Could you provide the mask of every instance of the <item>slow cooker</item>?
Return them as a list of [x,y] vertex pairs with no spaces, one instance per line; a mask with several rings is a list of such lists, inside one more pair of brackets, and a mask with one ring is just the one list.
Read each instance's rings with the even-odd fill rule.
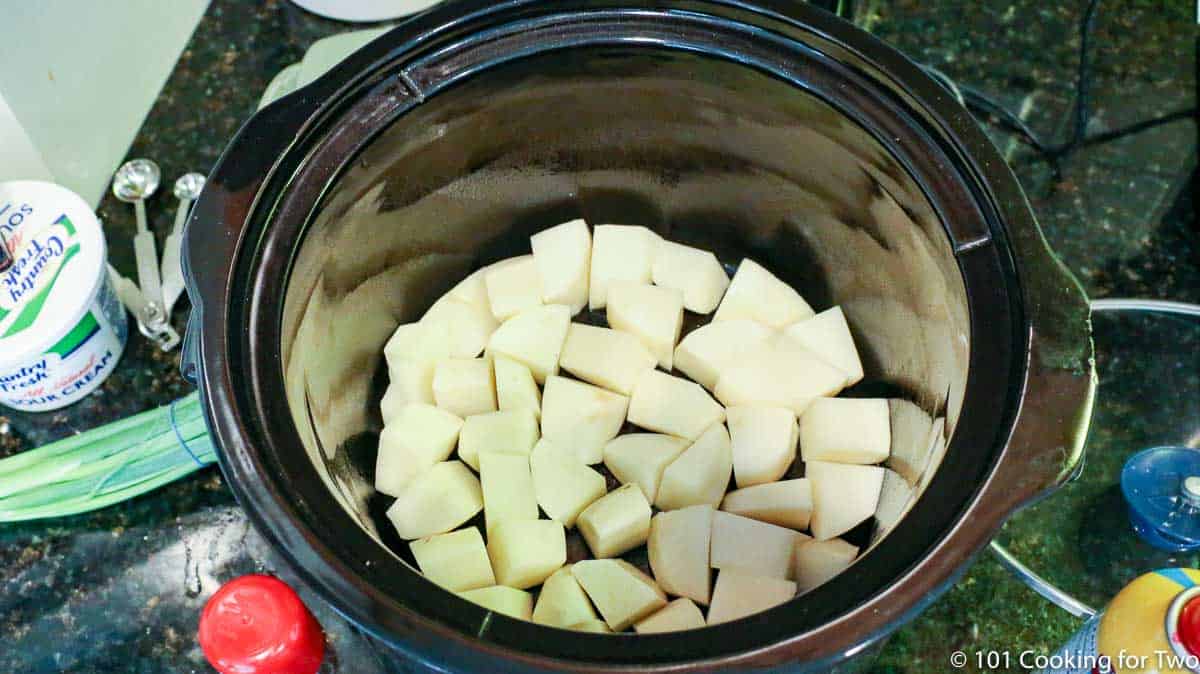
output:
[[[214,170],[187,226],[185,266],[193,309],[183,366],[200,386],[225,477],[252,521],[315,590],[347,618],[418,663],[464,671],[653,671],[826,668],[872,645],[925,607],[962,572],[1012,512],[1067,481],[1078,468],[1095,386],[1087,298],[1049,250],[1011,170],[948,90],[895,50],[833,16],[799,2],[716,0],[462,0],[416,16],[369,44],[316,81],[259,111],[237,134]],[[379,403],[385,385],[382,346],[397,324],[415,320],[442,293],[477,267],[523,251],[530,233],[579,216],[591,223],[643,224],[675,239],[710,248],[727,264],[751,256],[798,289],[817,309],[841,304],[862,352],[867,377],[849,393],[902,399],[893,418],[895,479],[860,537],[866,551],[850,570],[810,594],[746,619],[694,631],[634,637],[568,632],[492,614],[425,581],[382,515],[389,501],[371,488]]]

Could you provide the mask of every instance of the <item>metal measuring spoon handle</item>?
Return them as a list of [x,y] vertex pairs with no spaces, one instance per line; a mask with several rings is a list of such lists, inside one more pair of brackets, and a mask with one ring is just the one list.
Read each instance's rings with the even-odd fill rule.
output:
[[153,233],[149,230],[144,201],[156,192],[161,182],[161,169],[150,159],[134,159],[123,164],[115,174],[112,185],[112,192],[119,200],[133,204],[137,222],[137,232],[134,238],[135,255],[139,288],[144,298],[162,314],[162,285],[159,263]]
[[179,203],[172,231],[167,238],[164,245],[161,269],[163,304],[164,313],[169,317],[174,306],[184,289],[184,283],[181,265],[181,249],[183,228],[191,209],[191,205],[199,195],[205,183],[204,175],[192,172],[180,177],[174,184],[173,192]]

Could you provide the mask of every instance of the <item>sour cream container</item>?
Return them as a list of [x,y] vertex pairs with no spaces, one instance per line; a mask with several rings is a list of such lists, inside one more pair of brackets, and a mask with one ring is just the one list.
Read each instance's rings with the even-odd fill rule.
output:
[[31,412],[54,410],[77,402],[101,384],[113,370],[125,348],[128,327],[125,312],[112,287],[107,273],[105,240],[98,220],[89,206],[78,195],[56,184],[34,181],[0,182],[0,315],[0,405]]

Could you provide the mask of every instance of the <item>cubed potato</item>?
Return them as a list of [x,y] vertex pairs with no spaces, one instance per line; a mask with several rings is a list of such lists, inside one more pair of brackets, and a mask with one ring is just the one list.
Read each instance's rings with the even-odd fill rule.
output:
[[796,583],[778,578],[756,576],[733,570],[723,570],[719,572],[713,593],[713,600],[708,612],[707,622],[710,626],[743,618],[787,602],[796,595]]
[[846,398],[828,398],[813,401],[803,414],[799,422],[801,453],[804,461],[824,461],[859,464],[877,464],[888,459],[891,443],[888,401],[884,399]]
[[773,406],[788,407],[799,416],[815,398],[837,395],[845,385],[845,375],[818,356],[808,351],[785,335],[779,334],[769,348],[750,354],[720,374],[714,392],[715,397],[725,406]]
[[503,261],[490,267],[484,277],[490,307],[495,318],[500,321],[504,321],[523,311],[543,304],[540,275],[533,255],[526,255]]
[[674,349],[681,333],[683,314],[683,295],[679,290],[625,281],[614,281],[609,284],[606,315],[611,328],[635,335],[655,357],[659,365],[669,371],[672,366]]
[[485,267],[474,272],[461,281],[446,293],[445,297],[449,297],[480,307],[490,310],[490,301],[488,297],[484,277],[491,267]]
[[499,453],[490,451],[484,451],[479,453],[480,480],[484,503],[485,527],[490,536],[498,522],[509,520],[537,520],[539,516],[530,469],[529,455]]
[[465,359],[452,358],[437,362],[433,381],[434,397],[438,407],[464,418],[473,415],[496,411],[497,405],[492,365],[491,361],[485,358]]
[[510,411],[528,408],[539,420],[541,409],[541,393],[528,367],[521,363],[504,356],[497,356],[494,360],[494,374],[496,382],[497,403],[499,411]]
[[813,511],[810,523],[810,531],[815,539],[825,540],[840,536],[874,515],[878,504],[885,470],[877,466],[850,465],[818,461],[805,462],[806,477],[810,480],[813,497]]
[[566,548],[565,531],[561,523],[551,520],[529,520],[513,519],[499,521],[490,533],[487,548],[497,582],[502,585],[523,589],[538,585],[566,563]]
[[793,574],[799,593],[805,593],[823,584],[844,571],[852,564],[858,554],[858,548],[839,538],[826,540],[814,540],[802,541],[795,546],[793,561]]
[[592,503],[577,518],[578,529],[587,543],[595,558],[605,558],[616,557],[646,542],[650,527],[651,508],[640,488],[635,484],[627,484],[616,489]]
[[724,425],[718,423],[713,425],[665,469],[660,482],[655,504],[661,510],[671,510],[689,506],[705,504],[715,507],[721,500],[729,483],[732,470],[732,455],[729,435]]
[[836,306],[812,317],[791,325],[784,330],[786,334],[814,353],[823,358],[846,375],[846,387],[850,386],[863,379],[863,368],[856,346],[841,308]]
[[590,619],[569,626],[567,629],[578,631],[596,633],[611,633],[614,631],[609,628],[607,623],[599,619]]
[[873,544],[891,531],[907,512],[914,501],[915,491],[913,485],[906,481],[904,477],[892,470],[885,468],[884,477],[881,487],[879,501],[876,508],[875,523],[868,546]]
[[716,511],[713,515],[710,554],[710,565],[717,569],[731,568],[751,575],[781,578],[790,578],[793,551],[798,541],[807,540],[808,536],[793,530],[722,511]]
[[430,581],[453,592],[460,592],[495,585],[495,579],[483,539],[476,527],[469,528],[412,541],[409,546],[421,571]]
[[498,327],[498,323],[487,306],[476,305],[445,295],[435,303],[421,319],[422,323],[440,322],[445,324],[449,332],[451,356],[457,358],[476,358],[484,349],[493,331]]
[[460,431],[458,453],[460,459],[477,471],[480,469],[479,458],[480,452],[487,451],[528,456],[539,438],[538,423],[530,410],[516,410],[491,412],[472,416],[466,419]]
[[634,624],[634,631],[640,634],[647,633],[658,633],[678,631],[700,628],[705,626],[704,618],[699,608],[689,598],[677,598],[658,611]]
[[710,572],[710,546],[713,510],[710,505],[696,505],[654,515],[647,543],[649,563],[657,581],[667,593],[688,598],[706,606],[710,600],[711,577]]
[[396,496],[396,500],[388,509],[386,513],[400,537],[409,540],[422,538],[451,531],[479,513],[483,506],[480,484],[477,478],[465,465],[458,461],[448,461],[436,464],[406,484]]
[[729,277],[721,264],[712,252],[665,240],[660,243],[652,269],[653,284],[682,291],[684,307],[690,311],[702,314],[709,314],[716,308],[730,283]]
[[530,593],[522,590],[504,586],[497,585],[491,587],[479,588],[458,593],[460,597],[495,612],[514,618],[524,620],[530,620],[533,608],[533,598]]
[[540,591],[531,619],[538,624],[566,628],[583,622],[597,619],[598,617],[590,601],[571,571],[572,566],[568,565],[556,571],[547,578]]
[[658,486],[665,468],[681,454],[690,444],[688,440],[664,434],[640,433],[633,433],[618,436],[606,444],[603,453],[605,466],[623,484],[635,484],[640,487],[648,501],[653,502],[657,498]]
[[447,459],[455,448],[463,422],[461,418],[431,405],[411,404],[404,406],[380,434],[375,474],[375,486],[378,491],[394,496],[412,479],[434,465]]
[[539,274],[543,301],[548,304],[561,304],[569,306],[572,314],[578,313],[588,302],[589,297],[588,286],[592,243],[590,232],[584,220],[573,220],[534,234],[530,239],[532,252]]
[[486,352],[496,357],[505,356],[527,366],[538,384],[543,384],[548,376],[557,374],[560,355],[570,321],[570,308],[564,305],[545,305],[528,309],[503,322],[491,336]]
[[601,559],[576,562],[572,568],[572,572],[607,624],[614,632],[619,632],[666,605],[667,598],[654,580],[626,561],[618,559]]
[[813,316],[814,312],[798,292],[757,263],[747,258],[742,260],[714,316],[714,322],[739,319],[750,319],[774,328],[781,328]]
[[730,492],[724,496],[720,510],[780,526],[798,530],[808,529],[812,510],[812,496],[811,485],[806,477],[747,487]]
[[795,460],[798,430],[795,414],[790,409],[779,407],[735,407],[726,408],[727,423],[731,439],[735,483],[740,488],[773,482],[783,477]]
[[641,226],[615,225],[597,225],[594,230],[589,285],[589,305],[592,310],[606,308],[609,283],[615,281],[628,281],[645,284],[651,283],[653,262],[661,237],[653,231]]
[[573,322],[569,327],[560,358],[560,368],[587,382],[624,395],[630,395],[637,380],[642,373],[655,368],[657,360],[637,338],[625,332]]
[[898,398],[888,399],[889,410],[890,450],[886,465],[902,476],[912,485],[917,485],[929,459],[929,453],[932,447],[930,440],[934,420],[924,409],[912,402]]
[[392,411],[411,403],[434,404],[433,379],[437,362],[451,357],[452,342],[448,325],[440,322],[428,323],[412,323],[399,326],[387,343],[384,350],[389,372],[388,403],[384,405],[382,410],[385,423],[389,420]]
[[741,362],[749,354],[768,348],[775,338],[776,330],[749,319],[739,319],[706,324],[686,334],[675,349],[673,367],[711,391],[715,388],[720,373]]
[[703,388],[696,383],[655,370],[648,370],[642,374],[635,385],[630,401],[628,419],[632,423],[646,429],[693,440],[715,423],[725,421],[725,410]]
[[606,482],[604,476],[584,464],[575,453],[544,438],[536,444],[530,456],[530,463],[536,500],[548,517],[560,522],[567,528],[573,527],[579,514],[587,507],[606,493]]
[[571,451],[584,463],[591,465],[602,461],[604,445],[618,434],[624,422],[629,406],[629,398],[592,385],[558,376],[549,376],[543,394],[541,428],[542,436]]

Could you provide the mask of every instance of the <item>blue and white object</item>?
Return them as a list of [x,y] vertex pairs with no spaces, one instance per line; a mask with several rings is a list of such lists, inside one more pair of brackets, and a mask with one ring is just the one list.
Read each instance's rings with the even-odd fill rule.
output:
[[1128,504],[1131,523],[1134,529],[1145,541],[1158,548],[1180,552],[1200,549],[1200,449],[1185,447],[1157,447],[1140,452],[1127,461],[1121,475],[1121,487]]

